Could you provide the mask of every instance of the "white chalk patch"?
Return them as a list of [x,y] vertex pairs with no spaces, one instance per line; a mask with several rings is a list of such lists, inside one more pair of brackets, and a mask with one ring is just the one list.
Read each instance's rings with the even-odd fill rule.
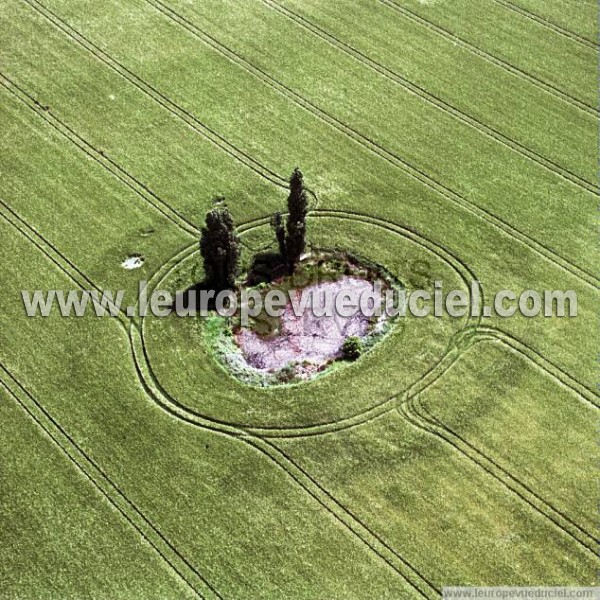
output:
[[142,256],[138,255],[132,255],[124,260],[121,264],[122,267],[127,270],[131,270],[139,268],[144,264],[145,260]]
[[[350,336],[365,337],[369,332],[369,318],[359,311],[347,317],[343,317],[334,313],[330,316],[316,316],[313,311],[307,310],[298,315],[294,313],[294,304],[290,299],[280,319],[278,334],[265,337],[250,328],[241,328],[234,335],[234,340],[241,350],[246,363],[255,369],[264,373],[273,373],[291,364],[302,364],[308,361],[312,365],[304,375],[316,372],[331,360],[341,356],[341,349],[346,338]],[[294,290],[294,296],[299,304],[303,294],[317,294],[316,306],[327,307],[328,297],[334,298],[342,291],[355,291],[358,298],[362,292],[374,289],[370,281],[350,276],[345,276],[337,281],[331,282],[324,281],[304,288]]]
[[109,99],[114,101],[115,99],[116,101],[116,96],[114,94],[110,94],[109,97]]

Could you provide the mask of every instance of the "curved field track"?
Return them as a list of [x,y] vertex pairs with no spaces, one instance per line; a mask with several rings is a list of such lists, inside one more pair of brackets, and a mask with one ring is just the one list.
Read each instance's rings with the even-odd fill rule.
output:
[[[441,598],[445,586],[594,586],[598,569],[597,490],[597,348],[598,256],[593,253],[598,201],[597,7],[585,1],[575,15],[562,0],[343,0],[333,3],[316,0],[105,0],[5,0],[0,16],[0,231],[3,253],[0,305],[0,407],[4,436],[0,458],[0,553],[4,598],[180,599]],[[140,314],[139,291],[184,290],[204,277],[198,243],[206,212],[224,195],[240,240],[242,268],[277,246],[270,223],[275,210],[285,213],[289,173],[298,165],[308,186],[307,248],[343,249],[383,267],[410,291],[460,290],[475,308],[462,316],[401,317],[381,340],[355,362],[339,362],[313,381],[266,387],[244,384],[224,370],[206,343],[208,326],[194,318]],[[489,308],[499,290],[571,290],[577,294],[577,317],[501,317]],[[57,309],[27,317],[24,307],[32,291],[123,292],[105,303],[112,316],[61,316]],[[144,258],[133,271],[120,266],[129,255]]]

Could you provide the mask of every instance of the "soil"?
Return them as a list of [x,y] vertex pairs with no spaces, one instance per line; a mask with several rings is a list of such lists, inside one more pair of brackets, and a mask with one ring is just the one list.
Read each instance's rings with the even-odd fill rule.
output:
[[[272,335],[262,335],[249,328],[241,328],[234,334],[234,338],[248,364],[259,371],[273,373],[291,364],[297,363],[295,375],[302,377],[310,376],[320,367],[341,356],[341,350],[344,340],[349,336],[365,337],[371,329],[371,319],[358,311],[350,317],[339,316],[333,311],[333,316],[315,316],[314,311],[308,308],[297,317],[289,301],[279,322],[277,330]],[[291,291],[298,301],[306,293],[313,293],[319,308],[330,304],[333,308],[336,295],[344,290],[359,294],[373,289],[371,281],[351,276],[345,276],[336,281],[324,282]]]

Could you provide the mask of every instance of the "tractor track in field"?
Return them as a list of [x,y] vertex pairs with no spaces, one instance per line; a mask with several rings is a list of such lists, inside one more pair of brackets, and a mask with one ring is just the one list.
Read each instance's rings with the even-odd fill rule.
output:
[[[442,246],[432,242],[411,228],[364,214],[335,209],[322,209],[315,207],[309,213],[309,217],[331,218],[344,219],[377,226],[391,233],[402,236],[449,263],[460,275],[467,288],[471,281],[476,281],[476,276],[465,263]],[[564,369],[548,360],[530,346],[517,338],[496,328],[481,326],[481,316],[477,319],[476,331],[494,338],[534,363],[542,371],[594,407],[600,408],[597,396],[585,385],[572,376]],[[51,260],[55,265],[64,270],[59,260],[64,261],[89,287],[101,293],[102,289],[92,282],[79,267],[67,258],[40,232],[32,226],[0,197],[0,205],[4,210],[0,210],[0,214]],[[241,424],[237,425],[259,435],[264,434],[282,438],[283,431],[285,436],[295,437],[293,432],[298,428],[277,428],[273,430]],[[243,240],[244,233],[269,223],[269,217],[260,217],[239,225],[237,230]],[[171,264],[175,266],[182,260],[196,251],[195,244],[190,244],[182,249],[163,266]],[[134,321],[121,307],[120,315],[124,325]],[[313,429],[321,425],[312,425],[297,429],[306,429],[309,435],[318,435],[320,431]],[[380,411],[384,403],[391,403],[399,394],[387,398],[379,407],[372,407],[368,410]],[[53,251],[56,256],[51,254],[32,237],[31,233]],[[329,428],[336,426],[341,422],[338,421],[322,425]],[[481,297],[484,298],[483,290],[479,284]],[[80,282],[76,282],[83,289],[87,287]],[[354,420],[363,413],[348,418]],[[430,369],[433,373],[437,365]],[[16,226],[13,220],[18,220]]]
[[[200,598],[223,598],[216,590],[185,558],[168,539],[119,488],[98,465],[20,382],[0,361],[0,384],[23,410],[48,437],[51,441],[67,458],[81,475],[88,480],[126,522],[138,532],[144,542],[157,553],[160,559]],[[9,378],[12,383],[7,383],[6,378]],[[28,399],[23,399],[20,395]]]
[[[407,390],[391,395],[378,404],[349,417],[324,423],[292,427],[280,427],[258,426],[245,423],[222,421],[222,424],[232,425],[254,435],[266,438],[280,438],[312,436],[338,431],[359,425],[379,417],[393,409],[395,404],[407,396],[411,397],[415,394],[424,391],[420,386],[426,384],[428,388],[434,381],[426,382],[426,378],[436,380],[457,360],[451,356],[453,349],[460,349],[473,338],[492,340],[502,344],[537,366],[539,370],[570,391],[584,402],[596,408],[600,408],[596,394],[562,368],[545,358],[538,352],[514,336],[495,328],[481,325],[481,314],[470,324],[466,323],[464,328],[456,333],[449,344],[448,350],[428,372],[419,380],[413,383]],[[466,286],[477,279],[468,266],[441,246],[432,242],[408,227],[401,227],[395,223],[367,215],[340,210],[318,208],[309,212],[309,218],[332,218],[376,226],[386,231],[403,237],[431,252],[447,263],[458,272]],[[151,277],[148,288],[152,288],[156,281],[163,281],[177,264],[167,263]],[[243,232],[265,225],[266,220],[257,220],[246,225]],[[144,339],[144,329],[141,325],[140,333],[148,362],[152,363]],[[479,283],[480,297],[484,299],[484,292]],[[211,417],[195,413],[204,418]],[[441,364],[450,361],[449,365]]]
[[[504,468],[493,459],[476,448],[465,439],[430,414],[429,421],[438,421],[431,424],[417,409],[420,395],[433,385],[448,371],[475,345],[482,342],[500,342],[499,338],[495,337],[496,331],[492,333],[487,329],[476,329],[469,336],[469,345],[452,358],[450,364],[432,380],[425,381],[429,373],[403,394],[395,398],[374,416],[364,413],[365,418],[359,423],[352,424],[344,429],[349,429],[359,424],[367,424],[395,409],[412,424],[440,438],[455,448],[456,450],[497,480],[542,516],[545,517],[584,548],[596,555],[599,540],[572,519],[568,515],[545,500],[527,484]],[[446,429],[446,433],[437,431],[436,427]],[[575,389],[569,388],[572,392],[579,395]]]
[[171,416],[190,425],[202,428],[240,440],[266,456],[299,485],[301,489],[322,506],[331,517],[356,537],[412,587],[425,598],[441,597],[441,590],[432,584],[416,569],[348,509],[338,501],[315,479],[305,470],[292,461],[273,443],[220,420],[200,416],[172,397],[162,386],[154,373],[139,329],[131,327],[130,332],[130,342],[133,352],[136,372],[139,380],[148,397]]
[[[54,129],[76,146],[87,156],[96,162],[122,183],[131,189],[143,200],[149,204],[185,233],[195,238],[199,237],[200,229],[164,200],[147,185],[142,182],[118,163],[109,157],[105,151],[98,149],[79,134],[68,124],[53,114],[51,110],[46,110],[37,99],[21,86],[0,71],[0,84],[11,94],[29,108],[37,115],[41,117]],[[306,188],[313,199],[313,208],[319,207],[319,198],[315,192]],[[238,226],[238,231],[242,232],[249,223],[243,223]],[[261,220],[268,225],[270,217],[264,217],[256,220],[257,222]]]
[[[31,243],[39,249],[51,262],[68,276],[79,287],[86,290],[86,286],[76,279],[79,277],[90,287],[88,289],[100,290],[76,265],[67,258],[48,240],[43,235],[30,225],[13,209],[0,197],[0,216],[27,239]],[[125,317],[125,313],[120,310],[120,316]],[[77,277],[72,274],[69,270],[70,269],[76,273]],[[34,238],[38,237],[39,241]]]
[[[582,268],[563,258],[549,247],[530,237],[495,215],[450,190],[416,169],[343,123],[332,117],[327,118],[323,116],[322,120],[354,141],[401,170],[430,189],[499,230],[509,237],[520,242],[531,250],[595,289],[600,285],[600,280]],[[195,116],[179,106],[119,63],[36,0],[22,0],[29,6],[48,20],[75,42],[82,46],[99,60],[108,66],[171,112],[182,118],[188,125],[191,119],[196,123],[201,123]],[[218,50],[225,56],[245,70],[251,72],[265,83],[268,82],[258,75],[258,70],[229,50]],[[295,99],[294,102],[302,106],[314,116],[319,117],[315,110],[323,112],[308,101]],[[278,90],[291,101],[297,94],[288,88],[288,93]],[[229,147],[234,147],[219,134],[219,139]],[[206,136],[198,127],[193,127],[194,131]],[[276,89],[282,84],[268,83]],[[244,155],[255,164],[259,164],[248,155]],[[224,145],[216,144],[220,149],[225,149]],[[261,176],[269,178],[267,174],[259,172]],[[284,183],[273,182],[284,188]],[[306,107],[313,106],[312,110]]]
[[515,3],[504,0],[491,0],[495,3],[526,18],[535,22],[542,26],[555,32],[575,42],[597,51],[599,47],[597,43],[584,36],[578,34],[567,29],[545,17],[536,14],[522,7]]
[[[143,324],[139,327],[130,329],[130,342],[133,350],[138,377],[148,396],[171,415],[190,424],[233,436],[245,442],[267,456],[301,486],[303,490],[326,509],[332,517],[354,534],[424,597],[439,596],[442,592],[372,530],[349,509],[338,501],[335,497],[301,466],[296,463],[271,441],[258,435],[254,429],[203,416],[193,411],[170,395],[162,385],[153,369],[148,350],[143,338]],[[169,268],[157,271],[148,284],[151,288],[153,281],[162,281],[168,274]],[[339,216],[339,212],[319,209],[309,212],[310,217],[322,213],[326,216]],[[435,372],[429,385],[443,374],[447,367],[443,367]],[[348,213],[345,218],[353,218]],[[390,227],[390,231],[399,232]],[[459,272],[464,279],[464,274]]]
[[112,159],[102,150],[97,149],[63,121],[54,115],[51,110],[45,110],[37,99],[6,75],[0,71],[0,83],[8,92],[33,111],[61,135],[75,145],[89,158],[97,163],[154,208],[161,214],[187,234],[197,236],[200,230],[193,224],[150,189]]
[[[395,404],[409,392],[430,380],[436,380],[445,372],[456,358],[453,354],[457,346],[454,338],[465,334],[466,330],[477,326],[481,318],[481,314],[476,317],[470,316],[462,330],[458,332],[450,342],[446,353],[419,379],[411,384],[407,390],[390,395],[379,403],[349,417],[317,424],[283,427],[259,426],[241,422],[217,421],[223,425],[231,425],[254,435],[266,438],[306,437],[339,431],[363,424],[392,410]],[[315,208],[309,212],[309,218],[323,218],[349,221],[377,227],[384,231],[403,238],[422,248],[450,266],[461,278],[466,289],[470,289],[471,283],[476,283],[480,297],[484,297],[483,289],[476,276],[466,264],[441,245],[433,242],[420,234],[414,229],[367,215],[342,210]],[[176,261],[166,263],[152,275],[148,283],[149,291],[160,285],[178,265]],[[139,327],[141,344],[152,375],[158,381],[158,376],[153,372],[150,355],[144,338],[145,332],[144,319]],[[259,220],[247,224],[242,233],[264,225],[264,221]],[[213,418],[195,411],[185,406],[199,417],[209,419]]]
[[211,36],[201,30],[188,20],[179,16],[174,16],[160,7],[165,5],[159,0],[145,0],[168,18],[178,24],[196,38],[256,78],[331,127],[416,180],[429,189],[503,232],[510,237],[519,241],[532,250],[585,282],[596,289],[600,284],[600,279],[561,256],[549,247],[524,233],[503,219],[442,184],[417,167],[409,163],[402,158],[322,109],[311,101],[305,98]]
[[[230,424],[253,435],[271,438],[286,438],[312,436],[339,431],[363,424],[381,416],[392,410],[399,403],[433,384],[459,358],[451,356],[453,347],[457,347],[458,339],[463,333],[486,335],[507,346],[535,364],[541,371],[550,376],[596,409],[600,407],[593,392],[563,369],[545,358],[535,350],[513,336],[494,328],[481,326],[479,317],[474,327],[467,325],[455,335],[447,351],[429,371],[403,392],[391,395],[378,404],[349,417],[325,423],[293,427],[262,427],[241,423]],[[46,238],[28,223],[0,197],[0,215],[15,228],[83,289],[94,289],[101,293],[102,289],[92,281],[71,261]],[[332,209],[314,209],[309,216],[332,217],[376,225],[396,235],[401,235],[399,225],[369,216]],[[438,250],[434,250],[435,245],[421,236],[421,241],[410,236],[407,238],[446,261],[450,255],[465,271],[460,275],[467,286],[477,278],[464,263],[444,249],[445,257]],[[195,243],[183,248],[163,265],[162,272],[165,266],[173,268],[196,251]],[[268,223],[268,217],[255,219],[240,225],[238,230],[243,240],[243,234]],[[125,327],[132,325],[139,328],[143,340],[143,330],[135,318],[127,316],[122,307],[118,316]],[[80,277],[80,282],[62,265],[61,260]],[[47,248],[36,241],[38,237]],[[479,289],[482,299],[484,290]],[[222,425],[230,425],[225,420]],[[406,228],[409,233],[413,233],[410,229]],[[150,358],[146,352],[148,363]],[[53,253],[48,252],[49,247]]]
[[[600,542],[600,538],[591,533],[564,512],[546,500],[529,485],[518,478],[491,456],[485,453],[447,425],[434,415],[421,402],[420,396],[415,396],[412,403],[408,408],[415,413],[422,419],[436,425],[447,432],[483,459],[488,462],[509,478],[521,486],[530,494],[538,500],[561,519],[570,524],[578,533],[583,538],[579,541],[598,557],[597,549]],[[419,406],[423,412],[419,414]]]
[[[275,462],[309,494],[323,505],[327,510],[375,551],[368,539],[363,538],[365,534],[369,537],[374,533],[346,507],[334,498],[314,477],[283,453],[279,447],[273,445],[269,440],[246,433],[238,433],[239,438],[267,455]],[[171,414],[178,418],[182,418],[187,422],[201,427],[206,426],[204,417],[199,421],[189,409],[171,397],[162,386],[153,372],[149,357],[145,355],[145,365],[138,364],[140,378],[149,391],[152,398],[156,399],[160,397],[161,406]],[[525,496],[517,494],[520,498],[541,516],[547,518],[563,532],[569,535],[589,551],[593,551],[567,529],[546,513],[542,511]],[[404,563],[409,564],[382,540],[377,538],[390,551]],[[350,524],[346,524],[345,520],[349,515],[352,520]],[[145,369],[150,369],[150,376],[143,373]],[[390,564],[388,559],[378,553],[381,558]],[[300,470],[300,479],[295,472],[296,468]],[[335,506],[328,506],[327,502],[334,502]],[[435,591],[439,592],[434,585],[430,584]],[[146,352],[142,342],[142,352]],[[398,408],[399,412],[406,402]],[[280,462],[280,458],[284,458],[284,463]],[[277,452],[280,456],[274,455],[273,452]],[[359,530],[354,529],[358,524]],[[132,340],[132,347],[136,342]],[[138,335],[141,331],[135,330]],[[516,483],[517,479],[511,476]],[[487,340],[487,335],[482,338]],[[418,396],[417,392],[412,397]],[[341,517],[338,511],[342,512]]]
[[502,68],[510,73],[523,79],[569,104],[600,119],[598,108],[574,97],[553,84],[545,81],[538,77],[504,60],[493,55],[473,44],[459,37],[455,33],[436,24],[421,16],[417,13],[399,4],[393,0],[377,0],[377,1],[407,18],[427,28],[440,36],[450,40],[465,49],[491,63]]
[[482,334],[490,336],[496,341],[506,346],[512,351],[522,356],[526,359],[535,364],[545,375],[549,376],[581,399],[581,401],[599,410],[600,408],[599,394],[595,393],[588,387],[569,374],[567,371],[545,358],[537,351],[516,337],[496,328],[492,327],[479,326],[477,331]]
[[[200,229],[164,200],[147,185],[142,182],[118,163],[107,155],[105,151],[97,148],[78,133],[68,124],[57,116],[48,108],[44,108],[42,104],[24,88],[0,71],[0,83],[9,93],[43,119],[54,129],[76,146],[87,156],[132,190],[143,200],[149,204],[185,233],[195,238],[199,237]],[[312,189],[306,188],[313,201],[311,208],[317,208],[319,204],[319,197]],[[238,226],[238,231],[242,232],[248,223],[243,223]],[[266,225],[269,221],[270,217],[263,217],[255,221],[263,220]],[[257,251],[256,247],[249,249]],[[242,237],[242,243],[246,245]]]
[[[409,562],[382,538],[375,533],[354,513],[337,499],[314,477],[305,469],[292,459],[280,448],[269,442],[260,440],[271,448],[269,455],[262,448],[258,448],[274,460],[273,455],[279,455],[283,460],[278,462],[279,466],[302,485],[301,480],[310,482],[315,489],[313,497],[323,495],[325,500],[332,505],[330,512],[375,552],[391,567],[400,575],[419,593],[425,598],[442,597],[442,589],[435,584]],[[298,479],[296,474],[292,474],[292,470],[298,473]],[[354,530],[358,524],[358,531]],[[409,575],[404,573],[408,569]]]
[[[320,504],[341,524],[364,543],[416,590],[425,597],[439,594],[439,590],[419,573],[410,564],[336,499],[304,469],[292,461],[277,447],[269,441],[226,423],[222,423],[197,415],[168,395],[154,374],[141,335],[141,328],[131,320],[129,330],[124,322],[120,319],[119,324],[124,327],[129,341],[135,369],[140,384],[148,397],[170,415],[189,424],[243,441],[266,455],[281,468],[307,493]],[[55,260],[43,247],[38,245],[38,248],[78,285],[77,279],[62,265]],[[177,263],[181,256],[186,256],[192,251],[192,247],[187,247],[164,264]],[[259,225],[249,222],[243,225],[245,231],[264,224],[264,218],[256,220]],[[75,267],[78,273],[93,287],[92,282]],[[18,226],[12,223],[25,236],[34,243],[30,236],[25,234]],[[484,331],[483,338],[489,338],[490,334]],[[72,265],[70,261],[61,255],[67,264]],[[419,395],[421,390],[410,396]],[[54,252],[61,254],[54,248]],[[423,592],[422,585],[427,592]]]
[[[446,354],[419,380],[415,382],[405,391],[390,396],[377,405],[347,418],[326,423],[294,427],[260,427],[238,423],[232,425],[250,433],[263,437],[299,437],[320,435],[353,427],[375,419],[393,409],[395,404],[422,391],[434,383],[459,357],[451,358],[452,348],[458,345],[460,336],[465,334],[470,335],[486,336],[504,345],[533,363],[546,375],[550,377],[594,408],[600,408],[596,395],[586,386],[560,367],[545,358],[538,352],[514,336],[495,328],[482,326],[479,317],[474,327],[467,325],[455,335]],[[51,242],[33,227],[0,197],[0,215],[82,289],[94,289],[102,293],[102,289],[91,280]],[[391,232],[398,234],[398,226],[393,227],[391,221],[388,228],[382,227],[378,219],[365,215],[349,214],[344,217],[343,212],[331,209],[316,209],[309,214],[313,217],[317,214],[326,218],[332,213],[335,218],[344,218],[368,224],[375,224]],[[196,251],[195,243],[183,248],[167,261],[159,271],[164,271],[165,267],[173,268]],[[243,234],[268,223],[268,217],[256,219],[240,225],[238,231],[243,239]],[[125,327],[132,325],[139,328],[143,340],[143,330],[135,318],[127,316],[125,311],[121,308],[118,316]],[[447,367],[441,363],[450,359],[451,363]],[[81,281],[77,279],[69,269],[77,274]],[[432,251],[429,246],[422,244],[425,249]],[[462,274],[463,282],[470,283]],[[223,420],[222,425],[230,424]],[[479,291],[483,299],[483,290]],[[477,277],[471,273],[473,280]],[[425,379],[433,379],[426,383]],[[456,258],[458,264],[463,264]],[[43,243],[37,242],[36,237]]]
[[[485,301],[484,291],[481,285],[477,280],[477,276],[465,262],[460,259],[439,243],[433,242],[412,228],[405,225],[401,227],[395,222],[348,210],[319,208],[312,211],[311,215],[325,217],[329,216],[375,225],[385,230],[398,235],[405,235],[410,232],[414,237],[406,236],[411,240],[450,264],[459,273],[467,288],[471,281],[477,281],[482,301]],[[600,408],[600,404],[596,400],[600,395],[591,391],[589,387],[579,381],[562,368],[554,364],[524,342],[509,334],[496,328],[481,325],[481,314],[476,323],[477,332],[491,336],[520,353],[533,362],[543,371],[550,375],[591,405]]]
[[[79,287],[83,290],[96,290],[100,295],[104,291],[97,285],[74,263],[69,259],[49,240],[39,231],[29,223],[0,196],[0,216],[20,233],[39,250],[56,266]],[[164,264],[177,264],[198,250],[195,242],[181,249]],[[237,229],[240,235],[258,226],[262,226],[269,223],[269,218],[258,218],[254,220],[240,224]],[[128,316],[125,310],[121,305],[116,316],[126,329],[131,324],[137,326],[136,318]],[[111,302],[110,307],[115,305]]]
[[440,439],[474,464],[488,474],[539,514],[549,520],[564,533],[570,537],[582,547],[597,557],[598,544],[599,540],[595,538],[582,527],[564,513],[545,500],[522,481],[517,478],[491,458],[482,452],[432,415],[422,405],[420,409],[428,415],[426,416],[419,412],[418,396],[415,396],[398,408],[398,413],[413,426]]
[[531,149],[471,115],[465,112],[419,85],[413,82],[381,63],[371,58],[366,54],[341,40],[330,32],[315,24],[305,17],[280,4],[275,0],[260,0],[266,5],[337,49],[384,78],[393,82],[403,89],[458,121],[481,133],[554,174],[593,194],[598,196],[598,186],[563,166]]
[[[141,340],[140,329],[130,318],[128,328],[126,318],[119,314],[118,324],[123,328],[129,342],[134,368],[141,387],[147,397],[171,416],[194,426],[244,442],[267,456],[328,512],[341,525],[362,542],[412,587],[426,598],[440,597],[441,591],[420,575],[406,560],[342,505],[324,488],[305,471],[287,458],[280,449],[270,443],[233,426],[196,415],[167,394],[151,371],[151,366],[143,346],[140,353],[136,351],[136,337]],[[61,265],[43,245],[35,244],[33,238],[12,222],[8,221],[33,244],[79,287],[82,287],[76,276],[82,277],[87,284],[98,289],[91,281],[76,268],[77,276],[71,274],[72,263],[51,245],[52,250],[60,255],[68,266]],[[177,253],[174,258],[183,255],[189,248]],[[246,228],[252,225],[248,222]]]
[[199,415],[171,396],[164,388],[154,372],[142,335],[141,328],[132,326],[129,330],[129,338],[136,372],[139,381],[148,398],[173,417],[190,425],[240,440],[266,456],[299,485],[301,489],[323,507],[330,516],[370,549],[379,559],[383,561],[405,581],[425,598],[440,597],[441,591],[420,574],[413,566],[343,505],[306,471],[288,458],[281,450],[271,442],[228,422]]
[[[544,500],[528,486],[497,464],[494,460],[479,453],[485,459],[495,468],[500,470],[509,480],[504,479],[484,464],[484,460],[479,460],[453,443],[456,449],[491,475],[542,516],[547,518],[556,526],[588,551],[596,553],[595,545],[596,541],[591,535],[565,514]],[[515,338],[493,328],[488,328],[476,326],[469,331],[463,330],[458,335],[466,332],[466,345],[459,340],[455,342],[455,346],[463,346],[462,352],[467,351],[474,344],[483,341],[501,342],[535,363],[541,370],[555,379],[585,401],[594,405],[573,383],[565,380],[570,376]],[[315,426],[309,435],[314,435],[340,429],[341,424],[345,429],[369,422],[396,408],[402,413],[425,390],[436,382],[460,357],[460,353],[451,359],[451,363],[430,381],[426,381],[430,373],[428,373],[401,396],[397,395],[385,401],[381,406],[373,407],[359,415],[337,422],[337,429],[334,424],[322,426],[320,431]],[[248,428],[247,431],[267,441],[272,431]],[[301,437],[307,433],[299,431],[300,435],[282,435],[279,437]],[[155,385],[160,386],[156,374],[151,372]],[[152,369],[150,357],[146,354],[147,368]],[[544,363],[551,365],[552,369],[560,372],[562,376],[551,371]],[[161,387],[161,393],[168,396],[168,392]],[[587,391],[582,384],[576,382],[577,386]],[[320,210],[322,214],[327,210]]]
[[[175,411],[171,406],[166,408],[167,412],[188,423],[208,429],[217,433],[221,433],[238,438],[265,454],[279,466],[291,477],[300,484],[302,488],[330,512],[334,517],[367,545],[417,590],[427,598],[433,590],[437,595],[440,591],[416,571],[399,555],[359,521],[308,473],[294,463],[277,448],[266,441],[242,431],[225,431],[220,427],[214,427],[214,423],[200,423],[195,419],[184,418],[180,411],[189,412],[184,406]],[[138,369],[137,357],[135,357],[136,369],[144,389],[149,392],[152,399],[162,405],[156,398],[152,388],[147,386],[143,372]],[[132,327],[130,331],[140,333],[130,320]],[[52,262],[59,266],[56,260],[48,255]],[[135,356],[134,345],[132,341],[132,351]],[[421,586],[426,589],[427,593],[422,592]],[[406,575],[406,566],[409,570],[409,576]],[[159,386],[158,381],[153,383]]]
[[[71,261],[34,227],[28,224],[26,220],[17,213],[4,199],[0,198],[0,216],[14,228],[43,254],[70,279],[79,287],[83,290],[88,289],[93,289],[100,293],[103,291],[95,284]],[[130,320],[123,309],[119,308],[116,318],[120,319],[122,325],[126,325]],[[115,306],[111,302],[110,307]]]
[[[175,103],[171,99],[110,56],[99,47],[69,25],[65,20],[36,0],[21,0],[60,30],[69,38],[81,46],[97,59],[181,121],[190,129],[208,141],[220,150],[252,171],[261,178],[279,188],[288,189],[290,183],[287,178],[274,171],[232,143],[224,137],[201,121],[191,112]],[[95,148],[56,116],[52,115],[54,119],[84,142],[97,153],[107,158],[104,152]],[[320,201],[316,192],[309,187],[305,187],[307,193],[313,197],[314,202],[317,206]],[[152,191],[150,194],[177,214],[180,214]],[[111,159],[112,164],[133,179],[136,179]],[[35,103],[40,103],[27,92],[22,92]],[[194,224],[187,221],[195,231],[200,231]]]
[[245,428],[248,432],[258,436],[265,440],[293,439],[313,437],[345,431],[371,423],[388,414],[411,396],[425,391],[446,373],[458,358],[458,355],[451,346],[441,358],[420,378],[409,386],[405,391],[388,396],[381,402],[351,416],[336,420],[312,425],[283,427],[267,426],[258,427],[252,426]]
[[240,162],[260,176],[281,188],[288,188],[288,181],[284,178],[259,162],[243,151],[232,144],[222,136],[207,126],[191,113],[173,102],[164,94],[140,78],[127,68],[107,54],[98,46],[70,26],[67,22],[36,0],[22,0],[35,11],[51,23],[69,38],[85,49],[103,63],[172,114],[178,117],[191,129],[236,160]]

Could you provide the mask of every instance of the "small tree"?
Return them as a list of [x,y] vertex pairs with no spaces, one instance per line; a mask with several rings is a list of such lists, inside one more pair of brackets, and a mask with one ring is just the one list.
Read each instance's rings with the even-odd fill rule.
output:
[[307,197],[303,182],[303,175],[297,167],[292,174],[290,181],[290,193],[288,197],[288,209],[286,247],[286,256],[289,269],[293,273],[296,265],[305,248],[306,220],[308,209],[308,204]]
[[276,239],[278,244],[279,252],[283,260],[286,260],[286,247],[285,230],[284,221],[281,213],[278,211],[274,215],[271,223],[275,233]]
[[233,220],[227,206],[219,206],[209,211],[206,216],[206,225],[201,229],[200,250],[203,261],[206,278],[206,283],[217,289],[223,289],[232,288],[235,283],[235,278],[239,270],[240,248],[239,238],[235,232]]
[[342,353],[343,357],[347,360],[355,360],[359,358],[362,353],[363,349],[363,345],[361,339],[356,336],[348,336],[344,341],[342,347]]

